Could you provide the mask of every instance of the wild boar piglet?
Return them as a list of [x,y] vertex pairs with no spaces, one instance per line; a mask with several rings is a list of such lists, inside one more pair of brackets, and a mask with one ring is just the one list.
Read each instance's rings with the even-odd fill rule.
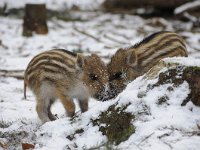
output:
[[168,57],[182,56],[185,57],[187,56],[187,51],[186,47],[185,42],[181,36],[173,32],[166,31],[162,31],[153,34],[145,38],[140,42],[130,47],[117,50],[117,52],[112,56],[111,60],[108,65],[108,69],[110,84],[110,98],[112,98],[119,94],[125,88],[127,84],[135,79],[139,76],[142,75],[152,68],[155,65],[162,59]]
[[75,113],[75,105],[73,101],[74,97],[78,100],[80,107],[82,113],[88,110],[88,103],[89,97],[93,97],[99,99],[104,98],[107,94],[109,84],[108,83],[109,78],[106,66],[96,54],[92,54],[91,56],[84,56],[81,54],[76,54],[66,50],[60,49],[53,49],[55,50],[50,50],[37,55],[30,62],[25,72],[24,79],[24,95],[26,99],[26,86],[30,88],[34,94],[36,98],[37,102],[36,110],[39,117],[43,123],[52,120],[56,120],[55,116],[51,113],[51,107],[56,99],[60,99],[66,111],[68,116],[72,117]]

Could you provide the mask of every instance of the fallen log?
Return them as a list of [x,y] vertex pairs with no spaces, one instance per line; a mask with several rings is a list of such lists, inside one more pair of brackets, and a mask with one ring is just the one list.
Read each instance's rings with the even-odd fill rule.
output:
[[141,7],[148,7],[148,6],[160,8],[169,8],[173,9],[179,6],[188,2],[191,2],[191,0],[168,0],[166,3],[166,0],[152,0],[154,1],[146,0],[122,0],[124,1],[120,0],[106,0],[103,4],[103,6],[104,8],[109,10],[110,9],[114,9],[118,8],[125,9],[129,9]]
[[11,77],[19,79],[24,79],[24,70],[0,70],[0,76],[5,77]]

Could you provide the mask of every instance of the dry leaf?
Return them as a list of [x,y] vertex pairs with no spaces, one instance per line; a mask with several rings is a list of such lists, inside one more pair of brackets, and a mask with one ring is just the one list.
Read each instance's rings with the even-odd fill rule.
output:
[[32,144],[26,143],[22,143],[22,149],[25,150],[30,149],[34,149],[36,147]]

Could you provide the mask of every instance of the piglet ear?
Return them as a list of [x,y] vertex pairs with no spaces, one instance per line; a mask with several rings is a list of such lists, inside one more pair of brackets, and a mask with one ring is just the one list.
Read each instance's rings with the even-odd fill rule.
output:
[[85,56],[81,55],[83,54],[78,53],[77,56],[76,65],[76,69],[80,70],[81,68],[82,70],[85,64],[85,58],[86,60]]
[[135,51],[133,50],[128,50],[126,53],[126,62],[128,66],[132,67],[136,67],[138,64],[137,55]]

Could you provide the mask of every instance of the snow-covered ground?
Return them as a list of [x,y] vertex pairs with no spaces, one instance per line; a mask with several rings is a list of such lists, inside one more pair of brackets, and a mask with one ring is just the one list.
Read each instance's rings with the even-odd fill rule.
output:
[[[142,77],[138,78],[128,85],[127,87],[116,99],[104,102],[95,101],[94,99],[91,99],[89,109],[88,111],[82,114],[77,110],[77,117],[72,121],[68,118],[64,116],[64,110],[61,104],[57,103],[53,108],[53,112],[57,114],[60,119],[52,122],[48,122],[42,125],[37,118],[37,115],[35,111],[35,103],[34,98],[30,93],[27,100],[23,99],[22,88],[23,82],[19,80],[10,78],[1,78],[1,106],[1,116],[0,141],[6,143],[12,143],[9,148],[12,149],[20,149],[17,144],[24,143],[35,144],[35,149],[42,149],[46,150],[51,149],[86,149],[98,147],[107,142],[107,138],[100,132],[98,127],[92,124],[91,119],[96,119],[101,112],[107,110],[109,106],[116,103],[118,100],[118,106],[126,105],[130,103],[126,111],[133,113],[136,117],[132,123],[135,127],[135,133],[129,137],[127,141],[121,143],[117,146],[114,146],[113,149],[134,149],[138,150],[143,149],[160,149],[171,150],[169,149],[186,150],[191,149],[198,150],[200,146],[199,126],[200,122],[200,108],[191,102],[187,103],[185,107],[180,105],[186,98],[190,92],[189,86],[187,82],[183,82],[180,86],[175,87],[171,84],[164,84],[149,90],[148,86],[157,82],[157,78],[152,80],[148,80]],[[185,59],[181,58],[177,58],[173,59],[166,59],[166,62],[178,62],[184,65],[189,66],[193,65],[190,58]],[[75,135],[71,141],[68,137],[74,134],[77,130],[81,130],[85,132]],[[200,66],[200,59],[193,59],[195,66]],[[168,97],[162,104],[158,104],[158,100],[164,97]],[[168,89],[173,87],[173,91]]]
[[[141,93],[146,90],[148,84],[153,84],[157,80],[145,80],[140,77],[128,85],[127,89],[120,94],[117,99],[106,102],[99,102],[91,99],[89,105],[89,111],[81,115],[78,108],[77,111],[78,116],[73,123],[65,115],[63,106],[59,102],[54,105],[53,110],[54,114],[57,114],[60,119],[42,125],[38,119],[35,109],[35,99],[30,91],[27,92],[28,98],[24,101],[23,94],[23,81],[11,78],[0,77],[0,143],[12,143],[8,149],[21,149],[19,143],[31,143],[36,144],[36,149],[42,149],[46,150],[53,149],[86,149],[100,145],[106,142],[108,139],[99,132],[97,127],[92,126],[90,119],[96,117],[102,111],[106,109],[120,98],[120,104],[132,102],[127,111],[134,112],[144,111],[144,106],[148,106],[151,115],[144,115],[133,122],[137,132],[131,136],[127,141],[121,143],[117,148],[120,149],[167,149],[175,149],[186,150],[190,149],[197,150],[200,146],[200,137],[193,132],[199,130],[196,124],[200,124],[200,108],[189,102],[186,106],[182,107],[180,105],[189,92],[188,84],[185,82],[171,92],[165,90],[171,85],[164,85],[147,92],[146,96],[142,98],[137,97],[138,93]],[[74,11],[73,15],[77,16],[85,21],[65,22],[61,20],[53,19],[48,22],[49,31],[48,35],[35,35],[29,38],[22,37],[22,20],[14,18],[0,17],[0,70],[24,70],[31,59],[37,54],[43,51],[53,48],[64,48],[74,52],[95,53],[99,54],[106,62],[109,61],[109,57],[120,47],[125,47],[140,41],[145,36],[151,33],[162,30],[168,30],[175,31],[184,36],[186,40],[190,58],[188,59],[181,59],[182,63],[190,65],[194,64],[200,66],[199,60],[193,58],[200,58],[200,27],[192,31],[192,24],[178,21],[155,18],[145,20],[137,16],[121,14],[112,14],[100,12],[89,12],[85,11],[80,13]],[[56,1],[52,0],[47,0],[47,7],[53,9],[61,9],[64,7],[69,7],[76,4],[82,8],[93,10],[103,1],[99,0],[95,3],[91,0],[83,0],[79,1],[69,0]],[[16,7],[23,7],[25,2],[28,2],[32,0],[25,0],[15,3],[14,0],[0,0],[0,7],[6,2],[9,8]],[[169,97],[168,103],[171,105],[156,106],[156,99],[166,95]],[[76,135],[72,142],[66,136],[73,134],[76,130],[82,128],[85,133]],[[155,22],[161,19],[161,25]],[[174,58],[172,61],[179,61]]]

